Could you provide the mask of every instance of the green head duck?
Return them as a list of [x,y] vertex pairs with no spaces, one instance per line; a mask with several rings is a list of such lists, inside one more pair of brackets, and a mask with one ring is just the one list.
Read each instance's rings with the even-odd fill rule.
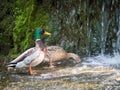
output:
[[35,40],[40,39],[41,39],[41,35],[43,34],[47,35],[51,35],[51,33],[47,32],[43,29],[38,28],[38,29],[35,30]]

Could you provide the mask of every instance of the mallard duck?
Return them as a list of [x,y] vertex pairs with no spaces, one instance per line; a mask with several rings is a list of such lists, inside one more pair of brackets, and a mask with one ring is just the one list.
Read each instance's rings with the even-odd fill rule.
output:
[[17,68],[29,67],[29,73],[32,74],[38,74],[32,70],[32,67],[36,66],[41,63],[44,59],[46,54],[46,47],[43,43],[41,39],[41,36],[42,34],[51,35],[51,34],[45,31],[43,30],[45,29],[36,29],[35,34],[35,48],[31,48],[27,50],[15,59],[9,63],[8,68],[12,67]]
[[45,59],[44,57],[45,61],[49,62],[48,61],[50,62],[50,67],[53,68],[54,66],[53,67],[53,62],[61,60],[65,60],[71,58],[72,58],[77,61],[80,62],[81,62],[81,60],[79,56],[77,54],[73,53],[67,53],[62,47],[56,46],[47,46],[47,51]]

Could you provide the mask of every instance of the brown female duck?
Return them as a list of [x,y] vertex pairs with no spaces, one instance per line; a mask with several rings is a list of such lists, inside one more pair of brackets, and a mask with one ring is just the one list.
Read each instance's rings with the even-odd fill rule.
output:
[[47,46],[47,51],[46,56],[44,60],[47,61],[51,62],[50,63],[50,67],[54,67],[53,64],[53,62],[61,60],[65,60],[71,58],[72,58],[77,61],[80,62],[81,62],[81,60],[79,56],[77,54],[73,53],[67,53],[62,47],[56,46]]

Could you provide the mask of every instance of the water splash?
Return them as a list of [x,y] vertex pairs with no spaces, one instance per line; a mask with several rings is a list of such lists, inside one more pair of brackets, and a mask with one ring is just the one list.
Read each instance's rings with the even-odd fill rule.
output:
[[85,62],[84,65],[90,65],[93,66],[91,65],[96,66],[98,67],[99,66],[107,67],[105,66],[111,67],[120,68],[120,55],[117,53],[116,52],[114,56],[100,54],[100,55],[92,57],[87,57]]

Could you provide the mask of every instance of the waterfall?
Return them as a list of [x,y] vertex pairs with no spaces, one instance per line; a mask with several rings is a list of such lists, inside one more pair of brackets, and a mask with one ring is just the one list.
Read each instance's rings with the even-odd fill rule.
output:
[[101,29],[100,27],[101,31],[101,42],[100,43],[101,55],[104,55],[106,47],[105,48],[106,44],[107,35],[109,27],[109,26],[111,19],[108,19],[108,16],[106,10],[105,12],[105,8],[106,6],[104,1],[102,5],[101,16]]
[[118,27],[117,38],[117,40],[116,45],[118,53],[120,53],[120,9],[117,16],[117,21],[118,25],[117,23]]
[[101,53],[103,56],[105,49],[105,26],[104,19],[105,15],[104,17],[105,10],[105,6],[103,2],[101,14],[102,19],[101,17],[101,46],[100,44],[101,49]]
[[53,6],[54,9],[50,15],[52,16],[51,20],[55,20],[51,23],[53,23],[53,27],[54,31],[52,32],[56,32],[58,33],[54,34],[54,38],[53,42],[54,42],[58,45],[60,45],[65,48],[69,50],[68,51],[80,52],[80,54],[91,56],[92,55],[97,55],[101,54],[102,55],[107,54],[111,54],[111,56],[114,51],[120,51],[120,9],[119,0],[114,0],[110,1],[106,0],[101,1],[97,0],[98,1],[84,0],[86,1],[78,0],[68,1],[64,0],[63,2],[59,1],[57,1],[57,8]]

